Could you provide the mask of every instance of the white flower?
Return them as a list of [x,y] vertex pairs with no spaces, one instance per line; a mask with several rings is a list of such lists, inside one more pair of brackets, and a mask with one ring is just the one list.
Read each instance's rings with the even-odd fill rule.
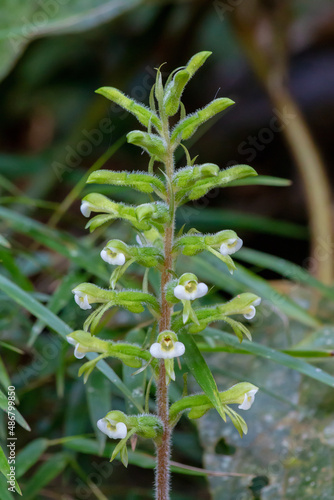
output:
[[89,304],[88,295],[78,291],[75,291],[74,294],[74,299],[77,304],[80,308],[84,310],[90,309],[93,307]]
[[258,392],[258,388],[250,390],[246,393],[245,393],[243,402],[238,407],[239,409],[246,410],[250,409],[253,403],[255,398],[255,394]]
[[87,352],[92,352],[81,346],[80,347],[80,343],[71,337],[69,336],[67,336],[67,342],[70,344],[75,346],[74,352],[74,356],[78,359],[80,359],[84,358],[84,357]]
[[220,249],[220,253],[225,256],[230,255],[236,252],[242,247],[243,243],[242,239],[238,238],[230,238],[225,242],[221,244]]
[[155,358],[162,359],[169,359],[181,356],[185,353],[185,347],[183,343],[177,341],[177,337],[175,333],[170,331],[166,331],[159,334],[158,338],[158,342],[151,344],[150,351],[151,355]]
[[107,246],[102,250],[100,254],[102,259],[109,264],[114,265],[122,265],[125,263],[126,259],[124,254],[120,252],[116,249],[112,247]]
[[245,310],[243,312],[244,317],[249,320],[255,317],[256,311],[255,306],[258,306],[261,302],[261,298],[258,298]]
[[105,434],[110,438],[115,439],[122,439],[126,437],[127,433],[127,429],[126,425],[122,422],[117,422],[110,420],[106,418],[101,419],[97,421],[97,426],[99,430]]
[[208,291],[208,286],[204,283],[198,283],[195,281],[188,281],[183,285],[177,285],[174,289],[174,296],[180,300],[194,300],[198,298],[205,296]]
[[80,208],[81,213],[86,217],[90,217],[91,212],[91,208],[90,204],[86,201],[82,201]]

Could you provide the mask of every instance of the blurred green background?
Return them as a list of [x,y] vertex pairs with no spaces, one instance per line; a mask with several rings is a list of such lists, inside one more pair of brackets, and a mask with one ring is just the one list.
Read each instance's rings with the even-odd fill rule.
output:
[[[270,461],[270,449],[254,443],[258,454],[250,460],[251,441],[241,445],[234,435],[233,446],[220,441],[222,429],[209,439],[184,418],[175,436],[173,459],[195,467],[252,474],[244,479],[210,479],[199,471],[197,477],[178,473],[173,476],[173,499],[246,499],[333,498],[333,481],[323,481],[311,467],[325,468],[332,462],[333,429],[324,434],[334,398],[328,388],[334,382],[331,358],[333,350],[333,233],[332,210],[334,103],[334,10],[332,1],[223,0],[174,2],[129,0],[2,0],[0,7],[0,203],[0,294],[0,384],[4,395],[10,382],[17,387],[21,419],[17,428],[20,455],[18,479],[25,499],[151,499],[153,450],[148,448],[145,455],[132,453],[128,471],[98,456],[105,445],[100,436],[94,437],[92,423],[110,409],[124,405],[121,375],[136,402],[142,400],[137,387],[131,387],[131,376],[115,364],[112,372],[95,373],[86,387],[76,376],[78,364],[61,336],[69,332],[51,313],[58,315],[74,330],[84,316],[73,308],[71,290],[80,281],[93,280],[103,285],[105,269],[97,256],[101,233],[88,236],[79,208],[86,174],[90,168],[147,170],[147,158],[125,143],[125,134],[137,124],[132,117],[93,92],[101,86],[116,86],[137,100],[147,103],[156,68],[163,63],[163,75],[186,62],[196,52],[209,49],[213,54],[188,87],[183,100],[188,113],[218,96],[232,98],[237,104],[190,141],[191,156],[199,155],[199,162],[213,162],[224,168],[237,163],[251,164],[260,174],[292,180],[289,186],[252,185],[211,192],[207,197],[181,209],[178,225],[203,231],[236,230],[248,248],[239,254],[242,262],[234,284],[208,260],[192,260],[197,275],[224,290],[224,296],[249,289],[265,298],[264,312],[254,325],[255,350],[246,343],[247,354],[234,354],[224,373],[218,365],[223,384],[237,381],[251,358],[255,365],[244,374],[268,393],[254,419],[255,428],[274,401],[288,407],[272,414],[273,428],[279,428],[286,413],[300,403],[297,421],[303,421],[305,434],[320,425],[309,449],[315,454],[326,441],[326,464],[310,463],[294,450],[294,464],[274,457],[273,462],[281,464],[279,472],[266,469],[260,461]],[[135,327],[135,319],[118,312],[106,325],[104,334],[117,338]],[[109,191],[113,198],[128,202],[146,201],[145,196],[115,188]],[[129,228],[118,223],[109,230],[112,237],[132,239]],[[239,350],[227,333],[217,350]],[[0,437],[3,445],[6,437],[6,414],[0,413]],[[0,475],[1,500],[13,499]],[[276,388],[269,375],[274,365],[282,384]],[[140,286],[139,269],[127,278],[132,286]],[[293,396],[282,390],[294,376]],[[301,473],[310,481],[293,482]],[[180,153],[177,164],[183,167],[185,159]],[[116,382],[116,386],[107,382],[106,373]],[[95,403],[102,396],[105,409]],[[216,355],[207,359],[216,367]],[[81,435],[64,442],[57,439]],[[271,354],[278,365],[266,360]],[[289,442],[292,423],[285,437]],[[261,343],[269,349],[262,353]]]

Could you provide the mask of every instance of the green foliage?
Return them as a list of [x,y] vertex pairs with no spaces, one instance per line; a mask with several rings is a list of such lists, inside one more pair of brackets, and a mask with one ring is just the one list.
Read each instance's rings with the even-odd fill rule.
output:
[[[87,185],[96,184],[101,191],[83,196],[84,210],[97,213],[87,225],[94,234],[83,237],[73,237],[46,224],[2,206],[0,213],[8,232],[5,239],[0,239],[3,274],[0,278],[1,298],[5,303],[4,325],[13,335],[0,344],[6,353],[0,363],[0,383],[5,390],[11,380],[6,369],[7,355],[20,357],[24,352],[26,364],[45,347],[46,328],[56,332],[62,340],[56,357],[27,384],[28,395],[54,378],[62,407],[66,407],[64,428],[70,429],[69,436],[53,440],[71,451],[115,458],[145,468],[154,468],[152,452],[127,451],[129,439],[134,446],[136,434],[141,437],[138,446],[145,448],[144,439],[153,440],[157,446],[161,437],[161,422],[150,411],[155,411],[153,397],[159,374],[159,361],[149,351],[159,341],[157,324],[161,316],[159,278],[165,264],[163,246],[167,228],[173,223],[178,208],[189,201],[199,199],[213,189],[228,186],[254,184],[287,185],[287,181],[261,177],[248,165],[239,165],[223,170],[213,163],[195,164],[186,150],[186,164],[169,177],[160,164],[154,173],[155,162],[167,163],[169,153],[193,135],[202,124],[233,103],[228,99],[218,99],[188,117],[181,102],[184,87],[210,54],[203,52],[195,56],[183,67],[175,71],[164,85],[160,71],[150,100],[151,110],[115,89],[103,87],[98,92],[133,114],[147,130],[130,132],[127,141],[149,152],[151,159],[147,172],[122,172],[100,169],[87,176]],[[268,303],[292,320],[316,329],[322,322],[285,293],[279,293],[268,283],[250,270],[236,264],[235,258],[276,272],[318,289],[322,297],[333,298],[333,291],[290,262],[247,249],[223,254],[221,248],[238,239],[237,231],[220,227],[244,227],[293,235],[305,236],[305,229],[246,216],[236,217],[228,212],[211,217],[204,212],[195,214],[194,228],[202,221],[201,230],[212,223],[210,235],[196,230],[182,230],[174,240],[172,256],[176,267],[168,269],[169,280],[165,291],[170,304],[174,307],[171,328],[179,335],[165,342],[166,382],[170,383],[171,421],[173,427],[186,409],[190,418],[198,418],[214,407],[225,421],[229,417],[241,435],[247,431],[246,422],[228,405],[242,403],[242,398],[254,385],[244,382],[223,391],[217,385],[206,354],[226,352],[268,359],[330,386],[334,383],[333,376],[298,358],[309,356],[331,356],[327,348],[293,349],[293,341],[285,351],[250,341],[253,324],[246,325],[230,316],[247,314],[260,295]],[[52,441],[40,439],[31,442],[18,456],[17,478],[22,478],[22,489],[27,498],[39,498],[43,489],[69,466],[78,473],[71,456],[64,452],[50,453]],[[108,410],[123,407],[128,434],[115,446],[108,442],[104,450],[106,436],[96,429],[96,421],[108,415]],[[178,299],[174,293],[176,286],[199,285],[201,279],[236,297],[226,302],[213,287],[199,305],[192,306],[192,299]],[[53,285],[42,293],[35,293],[32,276],[46,268]],[[34,262],[25,262],[26,251],[17,243],[23,236],[43,248],[34,254]],[[181,396],[181,372],[191,374],[190,389],[196,391],[194,381],[201,387],[202,394]],[[166,354],[178,342],[185,345],[181,370]],[[91,314],[74,310],[72,290],[87,299]],[[103,263],[98,254],[102,249],[115,255],[124,255],[124,264]],[[82,408],[77,404],[84,396],[81,383],[73,375],[77,367],[86,384],[87,401]],[[178,121],[166,140],[166,117],[176,115],[180,111]],[[87,357],[79,367],[64,339],[74,339],[76,358]],[[73,431],[90,432],[93,427],[96,440],[73,436]],[[137,234],[137,244],[126,243],[114,237],[134,238],[133,228]],[[16,421],[27,431],[30,427],[18,411]],[[217,324],[224,321],[237,337],[219,329]],[[68,276],[63,280],[63,265],[59,265],[60,257],[68,266]],[[118,201],[118,186],[122,188],[127,204]],[[71,331],[85,315],[86,319],[81,330]],[[203,471],[183,470],[183,473],[205,475]],[[25,479],[33,466],[36,475],[31,479]],[[23,340],[18,341],[18,347],[11,345],[18,338],[15,328]],[[125,189],[133,189],[144,195],[132,195]],[[19,307],[29,311],[29,315],[18,314]],[[115,222],[111,233],[106,226],[109,222]],[[144,335],[132,336],[136,328]],[[172,470],[182,471],[175,465]]]

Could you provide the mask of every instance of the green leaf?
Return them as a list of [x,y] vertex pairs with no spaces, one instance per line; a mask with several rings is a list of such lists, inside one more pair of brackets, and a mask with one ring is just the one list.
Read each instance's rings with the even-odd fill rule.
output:
[[13,495],[8,489],[8,484],[6,479],[1,473],[0,475],[0,488],[1,500],[14,500],[14,496]]
[[[0,357],[0,383],[5,390],[11,385],[11,382],[8,373],[4,364],[1,355]],[[1,346],[1,342],[0,344]]]
[[143,3],[141,0],[106,0],[88,0],[84,3],[73,0],[59,3],[45,2],[36,3],[19,1],[14,3],[10,0],[3,0],[1,6],[2,13],[0,23],[0,79],[5,77],[30,41],[36,38],[53,35],[60,33],[73,33],[90,29],[113,19]]
[[[29,425],[21,414],[15,406],[14,411],[15,417],[15,421],[23,428],[28,431],[32,431]],[[7,397],[0,389],[0,408],[7,413],[8,411],[8,404]]]
[[[99,447],[97,442],[93,440],[85,438],[75,438],[77,439],[72,439],[64,443],[65,447],[72,450],[90,455],[99,455]],[[146,469],[154,469],[156,465],[156,461],[154,456],[147,453],[136,451],[129,451],[128,456],[129,464],[137,466]],[[198,476],[206,476],[209,472],[198,468],[192,468],[185,465],[174,462],[171,462],[171,471],[179,474]],[[103,453],[103,456],[109,458],[117,445],[107,443],[106,447]],[[120,458],[116,458],[116,460],[120,460]]]
[[188,184],[188,186],[179,191],[176,195],[176,201],[184,203],[190,200],[198,199],[205,195],[212,189],[220,187],[225,187],[230,185],[230,183],[236,179],[240,179],[257,176],[256,171],[251,167],[247,165],[237,165],[224,170],[220,170],[218,174],[213,176],[209,176],[196,181],[196,182]]
[[[303,374],[327,385],[334,387],[334,377],[320,369],[304,361],[297,358],[255,342],[244,340],[241,347],[237,339],[232,335],[223,331],[209,327],[205,331],[206,335],[212,335],[215,339],[219,339],[226,345],[240,350],[246,353],[251,354],[272,360],[274,362],[295,370]],[[206,352],[219,352],[221,347],[210,347],[201,344],[200,349]],[[222,351],[224,347],[222,346]]]
[[306,227],[285,221],[273,219],[266,217],[244,213],[240,213],[230,210],[220,210],[207,208],[203,210],[189,206],[183,206],[177,213],[177,222],[179,227],[185,224],[190,224],[190,227],[195,227],[200,231],[204,232],[221,230],[222,227],[228,227],[235,230],[242,229],[260,233],[277,235],[289,238],[308,240],[308,230]]
[[158,160],[163,161],[165,157],[166,151],[166,145],[163,139],[159,136],[155,134],[143,132],[138,130],[134,130],[127,134],[127,139],[128,143],[133,144],[143,149],[148,152],[150,156],[155,156]]
[[334,288],[327,286],[315,278],[304,269],[301,267],[285,259],[256,250],[254,250],[243,247],[235,256],[234,258],[247,262],[265,269],[268,269],[276,272],[280,274],[284,277],[294,282],[297,282],[317,289],[326,297],[334,301]]
[[21,450],[18,454],[16,458],[16,476],[18,479],[24,475],[31,467],[35,465],[42,455],[46,450],[48,446],[48,440],[43,438],[39,438],[31,442]]
[[48,484],[60,474],[62,473],[69,462],[69,456],[65,453],[58,453],[50,457],[47,462],[43,463],[28,482],[24,490],[24,500],[35,500],[39,492]]
[[0,261],[2,265],[6,268],[11,275],[13,279],[18,285],[26,290],[32,290],[33,286],[29,280],[22,272],[16,262],[11,251],[6,248],[2,248],[0,245]]
[[167,116],[172,116],[178,111],[180,104],[180,100],[185,87],[187,83],[192,77],[199,68],[203,65],[206,60],[212,53],[207,51],[203,51],[194,55],[188,62],[184,69],[182,69],[176,72],[172,80],[167,84],[165,92],[163,104],[164,104],[165,110]]
[[[64,322],[30,295],[6,278],[0,275],[0,289],[2,290],[16,302],[35,316],[43,321],[53,330],[65,339],[67,334],[72,333],[72,329]],[[97,367],[120,391],[127,398],[138,408],[139,412],[143,412],[143,408],[139,406],[136,400],[134,400],[131,393],[112,369],[103,359],[97,363]],[[96,354],[90,353],[85,356],[90,360],[95,359]]]
[[119,90],[113,87],[103,87],[95,91],[118,105],[135,116],[140,123],[148,128],[151,123],[157,130],[161,130],[162,126],[160,120],[156,114],[151,110],[147,108],[133,99],[128,97]]
[[78,239],[51,228],[30,218],[6,208],[0,206],[0,217],[4,219],[14,230],[26,235],[30,237],[34,240],[50,248],[71,261],[75,262],[78,266],[88,271],[93,275],[105,279],[105,268],[101,260],[97,255],[93,255],[89,249],[78,244]]
[[91,423],[100,447],[100,451],[102,452],[106,442],[106,435],[98,430],[96,424],[99,419],[104,418],[111,408],[111,387],[105,376],[101,372],[93,371],[88,380],[85,386]]
[[264,279],[243,267],[239,264],[232,278],[226,271],[224,265],[218,260],[213,261],[211,257],[206,254],[205,258],[201,256],[193,257],[189,265],[192,266],[198,276],[212,283],[234,295],[241,292],[251,292],[255,293],[265,301],[269,302],[274,308],[278,309],[290,317],[308,326],[315,327],[322,325],[320,321],[309,313],[298,304],[286,295],[279,292],[274,288]]
[[180,332],[178,335],[179,340],[185,345],[185,353],[183,357],[190,371],[203,391],[205,393],[224,421],[226,421],[225,413],[219,396],[219,392],[215,381],[210,370],[191,335]]
[[207,106],[186,117],[185,119],[176,124],[172,132],[171,137],[171,142],[175,144],[177,140],[184,140],[188,139],[196,132],[197,128],[208,120],[224,110],[235,102],[228,98],[218,98],[209,103]]
[[[7,476],[10,472],[10,464],[9,464],[6,456],[1,446],[0,447],[0,471],[5,477],[7,481],[8,478]],[[15,483],[15,489],[21,496],[22,494],[22,493],[18,484],[16,480]],[[8,488],[8,483],[7,486]]]
[[136,172],[132,173],[124,172],[117,172],[109,170],[98,170],[90,175],[86,183],[107,184],[118,186],[128,186],[141,192],[148,193],[152,193],[155,187],[161,194],[166,194],[166,189],[164,184],[158,177],[142,172]]
[[292,185],[292,181],[288,179],[281,178],[270,176],[258,176],[252,178],[238,179],[233,181],[228,185],[231,187],[235,186],[256,185],[262,185],[278,187],[286,187]]

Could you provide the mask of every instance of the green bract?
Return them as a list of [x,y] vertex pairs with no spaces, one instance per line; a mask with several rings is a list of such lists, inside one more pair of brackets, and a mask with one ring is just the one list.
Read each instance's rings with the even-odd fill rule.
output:
[[214,100],[204,108],[190,115],[182,120],[177,124],[173,130],[171,137],[171,140],[175,145],[176,141],[189,139],[196,131],[200,125],[204,124],[208,120],[228,107],[234,104],[233,100],[226,98],[220,98]]
[[99,170],[90,174],[87,180],[87,183],[105,184],[120,186],[127,186],[142,192],[147,193],[155,192],[159,195],[165,197],[166,193],[166,189],[164,183],[156,176],[145,173],[137,173],[117,172],[105,170]]
[[95,91],[100,94],[117,104],[126,110],[134,115],[142,125],[148,127],[150,123],[158,130],[161,130],[161,123],[158,117],[150,110],[141,104],[123,94],[122,92],[115,88],[111,87],[103,87]]

